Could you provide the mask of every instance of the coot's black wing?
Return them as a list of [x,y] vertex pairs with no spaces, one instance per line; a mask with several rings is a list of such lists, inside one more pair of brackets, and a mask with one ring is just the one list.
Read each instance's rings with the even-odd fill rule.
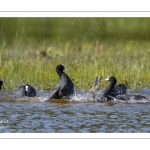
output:
[[48,101],[49,100],[52,98],[60,98],[59,95],[59,93],[60,87],[56,87],[52,92],[50,95],[50,97],[48,97]]
[[103,76],[99,77],[96,77],[95,81],[91,84],[96,87],[100,82],[102,80]]
[[26,90],[24,85],[23,85],[19,87],[15,90],[15,95],[14,93],[15,97],[21,97],[25,95],[25,92]]
[[103,76],[99,77],[96,77],[96,79],[92,84],[93,86],[90,90],[90,92],[96,93],[97,92],[101,89],[99,88],[98,87],[98,86],[103,77]]
[[107,89],[102,89],[96,92],[97,93],[92,93],[93,98],[98,101],[101,102],[108,101],[108,95],[107,97],[108,93],[107,95]]
[[121,95],[126,94],[126,89],[127,89],[125,85],[126,84],[119,84],[117,85],[113,88],[113,89],[110,94],[111,96],[116,97],[117,95]]

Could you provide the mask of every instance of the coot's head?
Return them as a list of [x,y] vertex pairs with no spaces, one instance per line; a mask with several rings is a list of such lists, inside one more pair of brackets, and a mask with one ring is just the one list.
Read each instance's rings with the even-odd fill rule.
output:
[[4,81],[0,80],[0,90],[2,88],[3,82]]
[[28,84],[24,84],[22,85],[16,89],[15,94],[16,97],[20,97],[25,96],[32,97],[36,96],[36,92],[35,88],[31,86]]
[[29,91],[29,85],[27,84],[24,85],[25,89],[25,96],[27,96]]
[[32,97],[36,96],[36,92],[35,88],[29,85],[30,84],[26,84],[24,85],[25,87],[25,96]]
[[109,77],[104,80],[106,80],[112,83],[116,84],[117,82],[116,78],[112,76]]
[[56,67],[56,71],[58,74],[64,72],[62,71],[66,70],[65,66],[62,64],[61,64]]

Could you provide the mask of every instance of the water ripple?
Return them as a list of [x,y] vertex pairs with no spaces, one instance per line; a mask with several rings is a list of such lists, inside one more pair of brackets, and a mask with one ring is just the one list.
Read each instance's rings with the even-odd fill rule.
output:
[[[54,102],[56,101],[48,102],[43,102],[49,94],[49,92],[39,91],[37,97],[33,98],[29,98],[25,97],[20,99],[15,99],[12,94],[4,93],[0,98],[0,132],[7,133],[25,133],[23,132],[34,133],[93,133],[97,132],[104,133],[126,133],[137,132],[135,133],[144,132],[150,132],[150,124],[149,120],[150,116],[149,109],[150,111],[150,103],[138,103],[132,102],[128,103],[123,102],[111,103],[113,102],[103,103],[96,102],[90,97],[89,93],[82,91],[76,94],[78,95],[72,97],[71,101],[65,101]],[[149,95],[148,90],[144,91],[140,91],[142,94]],[[136,91],[130,91],[129,92],[133,93]]]

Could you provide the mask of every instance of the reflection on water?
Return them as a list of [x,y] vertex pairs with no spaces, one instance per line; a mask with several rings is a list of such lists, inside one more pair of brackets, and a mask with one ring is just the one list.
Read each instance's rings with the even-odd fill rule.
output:
[[[59,101],[53,100],[50,102],[44,102],[49,94],[48,92],[38,91],[37,97],[33,98],[26,98],[15,99],[12,92],[7,93],[1,92],[0,101],[0,132],[10,132],[8,133],[17,132],[21,132],[23,133],[27,132],[38,133],[71,133],[93,133],[97,132],[102,133],[102,132],[109,133],[130,132],[135,132],[139,133],[144,132],[150,132],[150,124],[149,120],[150,116],[149,109],[150,111],[150,103],[140,102],[141,103],[133,102],[128,103],[122,102],[112,103],[99,103],[92,100],[89,94],[85,92],[79,94],[73,97],[71,102],[60,100]],[[136,93],[144,95],[150,99],[150,91],[147,89],[140,91],[127,91],[130,93]]]

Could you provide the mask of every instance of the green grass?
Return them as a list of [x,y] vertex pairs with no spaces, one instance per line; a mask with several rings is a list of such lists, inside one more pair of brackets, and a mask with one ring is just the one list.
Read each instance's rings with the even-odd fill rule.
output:
[[[150,53],[150,41],[149,43],[150,35],[150,18],[73,18],[25,18],[0,18],[0,79],[4,81],[5,90],[13,90],[24,83],[29,83],[37,89],[50,90],[54,89],[59,79],[55,71],[55,67],[62,62],[68,69],[67,73],[73,81],[77,89],[91,89],[91,84],[95,79],[96,76],[103,76],[105,78],[111,75],[115,76],[119,83],[126,83],[130,89],[136,89],[149,88],[150,82],[150,65],[149,61]],[[104,80],[102,80],[100,87],[106,87],[108,83]]]
[[[117,40],[113,39],[97,41],[99,40],[88,42],[82,42],[73,41],[75,42],[68,41],[64,42],[60,42],[45,40],[38,42],[32,38],[28,42],[24,42],[21,38],[16,37],[12,43],[13,44],[7,44],[8,41],[4,40],[1,41],[0,50],[1,50],[0,57],[0,79],[4,81],[5,90],[15,89],[19,86],[24,83],[28,83],[33,86],[37,89],[50,90],[54,89],[59,79],[55,71],[55,67],[62,62],[67,68],[67,73],[73,81],[76,88],[82,90],[91,88],[91,84],[95,79],[96,76],[103,76],[105,78],[111,75],[115,76],[119,83],[123,83],[128,84],[129,89],[137,89],[148,88],[150,84],[150,65],[149,61],[150,55],[150,44],[149,40]],[[100,86],[105,87],[107,86],[108,82],[102,79]]]

